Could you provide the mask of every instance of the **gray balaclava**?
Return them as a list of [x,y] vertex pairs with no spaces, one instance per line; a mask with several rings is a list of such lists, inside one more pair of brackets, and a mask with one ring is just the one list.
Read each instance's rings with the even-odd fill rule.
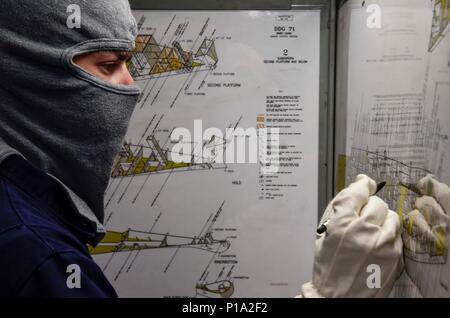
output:
[[[74,56],[92,51],[109,50],[129,51],[133,49],[137,28],[127,0],[0,0],[0,139],[10,147],[18,151],[31,163],[59,180],[88,205],[100,222],[103,222],[104,215],[103,200],[114,158],[118,152],[139,94],[139,89],[135,86],[115,85],[92,76],[71,61]],[[76,27],[74,5],[80,8],[81,28],[69,28],[68,24]]]

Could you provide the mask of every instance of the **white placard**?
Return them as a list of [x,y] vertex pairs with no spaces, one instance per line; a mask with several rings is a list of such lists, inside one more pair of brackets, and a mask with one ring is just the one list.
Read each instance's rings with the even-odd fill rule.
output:
[[[431,172],[442,183],[450,184],[450,125],[450,39],[448,35],[450,16],[450,3],[439,0],[381,0],[377,1],[365,1],[363,6],[360,1],[348,1],[340,12],[342,22],[338,31],[342,35],[339,53],[338,77],[340,81],[337,98],[338,128],[340,142],[338,148],[340,176],[336,182],[342,185],[351,183],[359,172],[367,174],[378,182],[387,181],[385,188],[377,194],[388,203],[390,209],[397,212],[402,223],[408,213],[412,211],[416,194],[400,184],[414,184]],[[448,261],[448,243],[449,237],[447,231],[445,239],[447,246],[439,251],[434,251],[430,246],[425,250],[421,250],[404,240],[404,255],[412,269],[409,277],[403,273],[391,295],[399,297],[450,297],[450,265]],[[373,13],[367,8],[375,3],[379,9],[381,23],[380,28],[369,28],[367,22]]]
[[[91,252],[121,297],[291,297],[298,294],[302,283],[311,280],[318,199],[320,11],[152,11],[134,11],[140,29],[135,52],[129,67],[143,92],[132,119],[130,129],[106,194],[106,227],[109,231],[106,240]],[[280,166],[277,173],[263,174],[259,163],[232,164],[211,162],[179,164],[172,161],[170,134],[177,127],[185,127],[194,135],[194,120],[201,120],[203,131],[214,126],[224,132],[226,128],[280,128]],[[230,140],[216,136],[205,140],[192,140],[192,159],[198,158],[200,152],[213,145],[230,144]]]

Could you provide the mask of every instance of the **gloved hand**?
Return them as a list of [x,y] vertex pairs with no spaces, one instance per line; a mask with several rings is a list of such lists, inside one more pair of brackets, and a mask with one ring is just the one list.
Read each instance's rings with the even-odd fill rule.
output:
[[[317,235],[315,253],[315,259],[312,282],[303,285],[301,297],[384,297],[389,294],[396,279],[403,269],[402,246],[399,216],[394,212],[389,210],[387,204],[375,195],[377,185],[375,181],[364,175],[358,175],[355,182],[338,194],[330,203],[326,209],[320,223],[326,225],[327,229],[324,233]],[[370,288],[367,282],[372,273],[368,267],[372,264],[378,265],[380,270],[380,288]]]
[[447,213],[450,212],[450,188],[446,185],[437,181],[432,175],[428,175],[420,180],[416,187],[415,191],[419,191],[423,196],[419,197],[415,200],[414,209],[405,216],[403,225],[404,229],[403,235],[405,262],[406,271],[421,293],[425,297],[432,297],[443,296],[448,297],[448,282],[443,281],[449,275],[442,272],[446,267],[448,271],[447,254],[449,243],[449,217]]

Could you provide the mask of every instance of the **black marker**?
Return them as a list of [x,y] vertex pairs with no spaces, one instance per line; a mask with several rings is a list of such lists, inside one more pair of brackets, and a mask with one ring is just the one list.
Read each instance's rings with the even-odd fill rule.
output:
[[329,220],[329,219],[327,220],[317,228],[316,232],[318,233],[316,234],[321,234],[325,232],[327,229],[326,225],[328,224]]
[[[329,221],[329,219],[327,220],[317,228],[316,232],[318,233],[316,234],[321,234],[325,232],[327,229],[327,225]],[[378,183],[377,186],[375,194],[377,194],[386,184],[386,182],[380,182],[382,183]]]
[[407,184],[400,182],[399,181],[399,185],[404,187],[416,194],[420,196],[423,194],[421,192],[416,185],[411,184]]
[[377,186],[375,194],[377,194],[380,190],[381,192],[382,188],[386,185],[386,182],[380,182],[382,183],[378,183]]

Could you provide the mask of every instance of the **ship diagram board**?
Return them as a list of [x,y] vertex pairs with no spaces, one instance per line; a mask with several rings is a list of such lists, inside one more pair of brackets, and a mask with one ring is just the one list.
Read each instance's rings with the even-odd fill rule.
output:
[[[348,1],[341,10],[341,24],[338,30],[343,35],[338,52],[338,77],[342,79],[338,86],[338,135],[346,139],[338,141],[337,185],[339,189],[352,182],[358,173],[367,174],[378,182],[385,181],[386,185],[379,194],[399,216],[402,223],[406,214],[411,211],[417,194],[407,188],[428,174],[432,174],[443,183],[450,184],[450,45],[449,27],[450,2],[445,0],[412,0],[404,1],[383,0],[377,2],[382,11],[382,24],[380,29],[371,29],[366,26],[368,14],[361,1]],[[417,277],[402,275],[393,291],[393,295],[403,297],[429,296],[450,297],[450,261],[448,257],[448,243],[449,237],[447,232],[445,247],[437,251],[431,248],[420,250],[409,240],[404,240],[404,257],[420,271],[427,274],[428,286],[421,286],[421,293],[417,288]]]
[[[121,150],[115,161],[105,200],[105,224],[108,233],[98,246],[89,248],[91,253],[121,297],[292,297],[298,294],[302,283],[311,280],[317,216],[318,193],[320,10],[298,11],[134,11],[139,30],[135,50],[127,66],[142,91]],[[277,172],[261,173],[261,163],[234,163],[220,161],[219,150],[234,146],[233,141],[225,136],[225,129],[241,130],[244,141],[250,139],[245,130],[263,128],[279,128],[280,164]],[[178,127],[184,127],[193,135],[192,140],[182,142],[190,146],[189,160],[181,162],[174,159],[172,133]],[[203,131],[213,127],[221,131],[202,138]]]

